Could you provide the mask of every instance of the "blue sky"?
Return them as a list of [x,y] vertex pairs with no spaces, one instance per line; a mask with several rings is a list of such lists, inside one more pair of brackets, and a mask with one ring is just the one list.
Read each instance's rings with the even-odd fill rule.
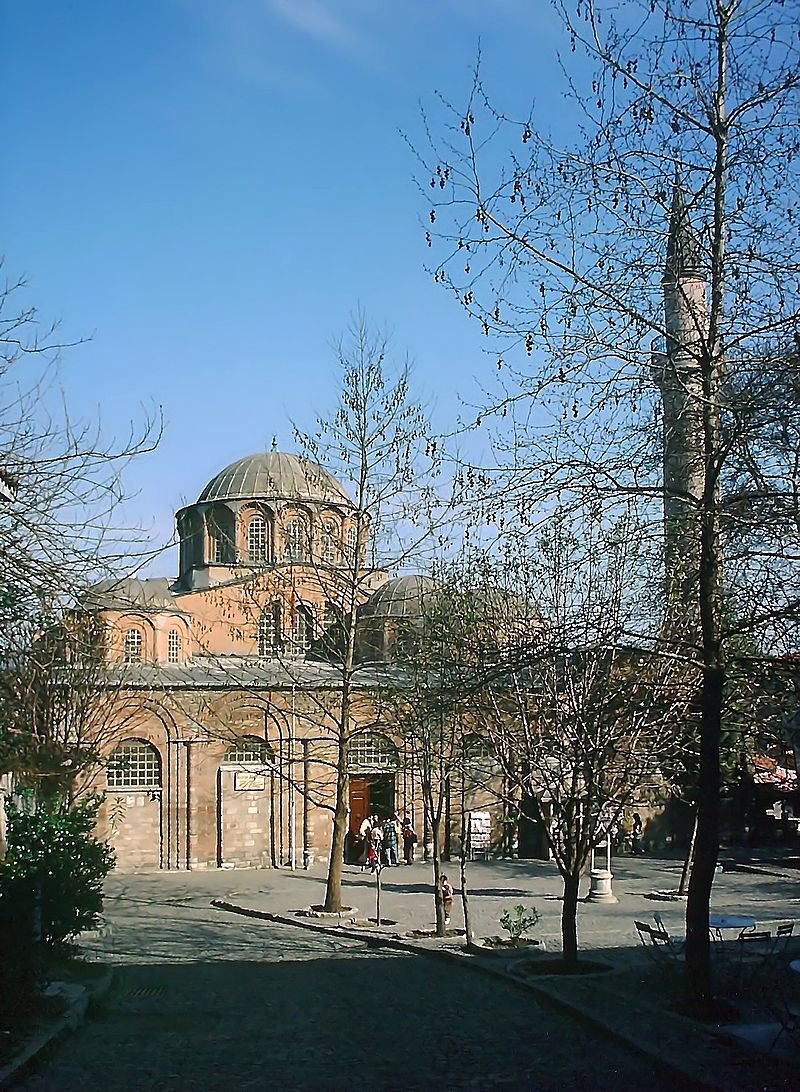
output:
[[[479,331],[425,272],[424,207],[412,179],[416,166],[399,130],[420,139],[419,102],[432,103],[436,89],[457,103],[466,97],[479,39],[485,81],[501,104],[523,114],[533,99],[559,125],[557,48],[564,44],[546,0],[407,0],[154,0],[7,0],[2,6],[2,55],[5,83],[3,197],[6,275],[28,277],[30,295],[44,318],[61,318],[64,338],[92,337],[65,355],[60,377],[73,416],[88,418],[99,410],[107,433],[124,433],[139,404],[162,406],[167,430],[158,450],[131,468],[129,517],[144,521],[156,540],[170,535],[174,510],[195,496],[218,468],[277,439],[290,450],[289,416],[307,426],[333,399],[332,343],[356,307],[393,332],[394,349],[415,359],[418,392],[433,401],[442,428],[459,412],[458,397],[474,398],[474,377],[489,377]],[[175,567],[171,555],[155,567],[167,575]]]

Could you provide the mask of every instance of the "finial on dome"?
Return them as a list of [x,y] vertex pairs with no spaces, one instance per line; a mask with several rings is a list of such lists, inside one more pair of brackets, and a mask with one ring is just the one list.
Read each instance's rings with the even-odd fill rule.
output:
[[664,280],[678,280],[682,278],[703,276],[703,272],[700,257],[698,240],[690,221],[678,165],[676,164],[669,224]]

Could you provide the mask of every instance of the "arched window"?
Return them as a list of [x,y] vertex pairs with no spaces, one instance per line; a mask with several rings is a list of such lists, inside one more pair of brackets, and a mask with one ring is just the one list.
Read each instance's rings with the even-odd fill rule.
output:
[[352,770],[389,770],[398,768],[399,762],[397,749],[390,739],[379,733],[362,732],[355,736],[351,742],[348,767]]
[[338,563],[339,559],[339,545],[338,541],[337,528],[335,523],[328,521],[322,525],[321,546],[321,560],[323,564],[334,565]]
[[226,508],[222,506],[215,506],[207,518],[207,522],[212,541],[212,559],[215,564],[230,565],[235,564],[235,526],[233,514]]
[[264,658],[268,658],[277,655],[280,649],[281,639],[281,603],[275,602],[265,608],[259,621],[258,632],[258,656]]
[[116,748],[108,762],[107,775],[107,784],[109,789],[121,789],[125,790],[140,789],[153,791],[161,788],[161,764],[158,752],[151,744],[141,740],[129,739]]
[[463,737],[462,744],[463,765],[464,771],[471,782],[480,783],[490,778],[495,771],[497,764],[494,752],[490,742],[476,732]]
[[285,559],[291,562],[302,562],[308,559],[308,532],[306,523],[303,519],[298,517],[289,521],[285,527],[284,540],[285,547],[284,551]]
[[171,629],[168,634],[168,662],[171,664],[178,664],[181,660],[181,635],[177,629]]
[[124,640],[124,663],[141,663],[143,656],[143,638],[142,631],[137,628],[130,628],[125,631]]
[[263,516],[256,515],[251,518],[248,527],[248,555],[251,562],[261,563],[268,561],[268,545],[267,522]]
[[347,528],[346,535],[346,553],[348,562],[352,563],[355,559],[356,555],[357,539],[357,530],[356,526],[352,525]]
[[314,635],[314,625],[313,612],[309,606],[302,604],[297,604],[294,610],[292,622],[292,642],[293,650],[296,655],[305,654],[310,649]]
[[258,766],[270,765],[274,760],[274,753],[268,744],[261,738],[254,736],[244,736],[228,747],[224,759],[225,764],[260,765]]

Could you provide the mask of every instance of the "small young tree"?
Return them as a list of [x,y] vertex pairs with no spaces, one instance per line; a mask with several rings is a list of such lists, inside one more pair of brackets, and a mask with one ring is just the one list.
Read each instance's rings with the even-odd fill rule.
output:
[[[469,624],[456,586],[443,580],[445,569],[437,565],[435,577],[419,583],[419,596],[409,611],[409,620],[398,647],[394,672],[385,679],[382,694],[383,714],[396,724],[398,733],[404,736],[419,781],[426,826],[430,836],[436,930],[438,937],[446,934],[445,913],[442,894],[442,859],[444,846],[450,832],[446,830],[452,789],[461,776],[467,663],[462,658],[464,651],[463,631]],[[466,889],[464,825],[462,809],[461,866],[462,896]],[[464,900],[468,944],[471,939],[468,900]]]

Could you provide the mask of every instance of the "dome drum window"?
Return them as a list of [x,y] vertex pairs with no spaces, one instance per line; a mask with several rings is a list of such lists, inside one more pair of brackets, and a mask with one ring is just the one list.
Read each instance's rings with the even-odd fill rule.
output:
[[339,548],[336,524],[330,522],[325,522],[322,527],[321,542],[321,560],[323,564],[334,565],[338,563],[339,559]]
[[159,792],[161,788],[161,764],[159,754],[151,744],[140,740],[130,740],[122,743],[113,753],[107,767],[107,785],[110,790],[146,790],[152,792]]
[[262,516],[257,515],[252,517],[248,525],[248,557],[251,562],[262,563],[269,561],[269,541],[267,520]]
[[351,772],[390,771],[398,769],[400,764],[397,749],[390,739],[378,733],[360,733],[351,740],[348,767]]
[[304,562],[308,560],[308,530],[305,520],[296,518],[289,521],[286,525],[284,533],[284,552],[285,560],[292,562]]

